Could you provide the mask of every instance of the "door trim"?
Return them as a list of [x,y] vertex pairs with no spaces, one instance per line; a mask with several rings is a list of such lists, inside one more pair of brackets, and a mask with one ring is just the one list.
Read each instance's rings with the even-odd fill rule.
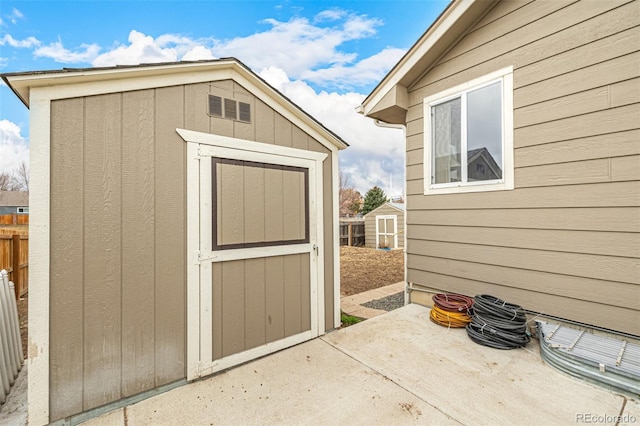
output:
[[[325,332],[324,285],[324,250],[318,247],[324,236],[323,193],[323,162],[327,154],[204,133],[181,129],[175,130],[187,143],[187,318],[187,380],[192,380],[310,339]],[[308,168],[315,184],[309,187],[309,209],[316,212],[315,218],[308,223],[311,230],[309,243],[290,248],[282,247],[283,252],[316,249],[315,259],[317,274],[310,278],[317,283],[310,296],[318,302],[311,305],[311,330],[298,334],[211,362],[202,362],[201,359],[212,359],[211,345],[201,345],[201,334],[212,336],[211,323],[207,321],[201,322],[202,311],[211,313],[210,302],[201,303],[201,294],[204,300],[211,301],[211,285],[201,286],[202,278],[211,279],[211,261],[224,261],[239,258],[263,257],[266,251],[273,255],[280,252],[277,247],[263,247],[234,249],[215,252],[214,258],[203,262],[210,241],[201,240],[201,235],[211,235],[211,230],[202,228],[208,221],[199,220],[211,211],[211,203],[201,203],[200,180],[211,181],[211,164],[201,165],[203,157],[215,157],[279,164]],[[199,251],[204,247],[204,252]]]

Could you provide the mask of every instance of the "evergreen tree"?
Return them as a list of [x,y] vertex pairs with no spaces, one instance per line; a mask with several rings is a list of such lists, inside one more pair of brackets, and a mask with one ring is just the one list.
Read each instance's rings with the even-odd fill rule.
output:
[[382,189],[376,186],[367,191],[365,195],[363,206],[361,211],[363,215],[365,215],[383,204],[388,201],[386,195]]

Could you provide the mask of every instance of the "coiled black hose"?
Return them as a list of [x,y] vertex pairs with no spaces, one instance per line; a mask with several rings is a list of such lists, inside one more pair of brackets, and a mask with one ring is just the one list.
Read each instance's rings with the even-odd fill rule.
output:
[[525,346],[530,340],[526,325],[526,315],[524,311],[520,306],[506,302],[493,296],[487,295],[477,295],[474,300],[472,320],[466,327],[467,333],[471,340],[479,344],[499,349],[513,349]]

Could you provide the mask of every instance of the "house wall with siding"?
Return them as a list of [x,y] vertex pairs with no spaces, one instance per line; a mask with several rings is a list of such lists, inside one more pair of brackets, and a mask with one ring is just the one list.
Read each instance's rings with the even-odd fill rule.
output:
[[[234,81],[228,80],[53,101],[51,105],[51,177],[50,378],[50,420],[55,421],[186,377],[186,145],[174,129],[180,128],[327,153],[328,157],[324,162],[324,182],[325,328],[333,329],[333,278],[332,167],[330,151]],[[209,93],[234,98],[251,104],[253,120],[247,123],[211,117],[207,113]]]
[[386,203],[364,216],[365,222],[365,247],[373,248],[377,248],[376,243],[376,221],[375,216],[382,215],[397,216],[398,244],[398,248],[404,248],[405,226],[404,212]]
[[[639,1],[591,1],[505,1],[496,5],[465,34],[423,77],[409,88],[410,107],[407,113],[407,259],[408,279],[414,286],[473,295],[488,293],[542,313],[633,334],[640,335],[640,119],[640,5]],[[515,190],[478,193],[423,196],[423,98],[512,64],[514,68],[514,108]],[[413,292],[412,301],[429,304],[428,294]]]

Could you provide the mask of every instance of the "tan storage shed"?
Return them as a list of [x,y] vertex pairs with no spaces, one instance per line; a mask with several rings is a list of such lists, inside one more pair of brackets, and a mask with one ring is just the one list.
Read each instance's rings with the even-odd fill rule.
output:
[[403,249],[405,236],[405,215],[404,204],[392,203],[387,202],[368,213],[364,216],[365,224],[365,247],[380,249]]
[[627,0],[531,1],[454,0],[360,106],[363,114],[383,122],[406,126],[407,279],[412,302],[430,304],[430,291],[444,291],[474,295],[487,293],[520,305],[535,313],[640,336],[640,2]]
[[29,324],[29,423],[34,425],[72,418],[84,412],[129,402],[315,337],[340,325],[337,184],[338,151],[347,144],[233,58],[219,60],[105,68],[4,74],[3,79],[31,110],[31,226]]

